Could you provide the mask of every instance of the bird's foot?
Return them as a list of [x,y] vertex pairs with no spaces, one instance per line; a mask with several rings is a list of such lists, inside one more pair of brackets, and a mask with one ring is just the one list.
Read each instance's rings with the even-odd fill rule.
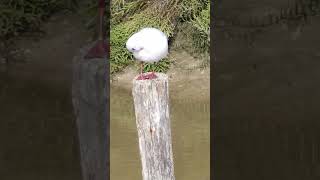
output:
[[136,79],[139,80],[147,80],[156,79],[157,77],[155,73],[153,72],[146,75],[142,74]]
[[139,80],[145,80],[146,79],[144,75],[142,74],[136,79]]
[[156,79],[158,76],[154,73],[150,73],[152,74],[148,74],[144,76],[146,79]]
[[106,42],[102,40],[98,40],[96,44],[91,48],[85,56],[86,59],[98,58],[102,58],[106,57],[108,48],[108,46]]

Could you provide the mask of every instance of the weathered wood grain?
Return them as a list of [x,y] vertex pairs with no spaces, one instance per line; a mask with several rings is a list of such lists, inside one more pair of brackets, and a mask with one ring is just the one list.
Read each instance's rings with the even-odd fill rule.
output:
[[109,66],[106,59],[100,58],[87,60],[83,58],[87,51],[93,44],[81,49],[79,54],[74,58],[73,67],[72,101],[73,101],[74,110],[77,120],[77,125],[80,148],[82,175],[82,180],[109,180],[109,123],[108,113],[109,105],[109,80],[107,79],[109,71]]
[[171,133],[169,113],[169,102],[168,79],[167,75],[160,73],[155,73],[158,77],[157,79],[147,80],[136,80],[137,76],[133,81],[133,87],[132,92],[133,94],[137,128],[138,132],[140,154],[141,156],[143,180],[174,180],[174,167],[172,150]]

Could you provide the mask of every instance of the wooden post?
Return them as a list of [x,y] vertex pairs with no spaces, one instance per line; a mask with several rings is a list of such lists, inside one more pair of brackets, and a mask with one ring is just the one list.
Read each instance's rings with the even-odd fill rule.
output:
[[106,180],[110,179],[109,174],[109,120],[108,115],[109,103],[109,80],[107,79],[109,71],[109,66],[106,58],[83,59],[87,52],[95,43],[83,48],[78,55],[74,58],[73,67],[72,96],[74,111],[76,119],[78,134],[82,174],[82,180]]
[[141,155],[142,169],[143,180],[174,180],[174,167],[172,151],[171,133],[169,113],[169,103],[168,80],[168,76],[162,73],[155,73],[159,77],[151,80],[136,80],[137,76],[133,81],[133,87],[132,91],[133,95],[137,129],[138,131],[140,155]]

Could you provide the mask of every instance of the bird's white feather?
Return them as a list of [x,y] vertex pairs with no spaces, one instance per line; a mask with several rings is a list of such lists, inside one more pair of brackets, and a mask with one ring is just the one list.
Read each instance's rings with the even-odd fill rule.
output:
[[168,39],[166,35],[161,31],[155,28],[143,28],[143,29],[136,33],[131,36],[128,40],[126,44],[126,48],[131,52],[132,52],[135,58],[140,61],[147,62],[156,62],[166,57],[168,53]]

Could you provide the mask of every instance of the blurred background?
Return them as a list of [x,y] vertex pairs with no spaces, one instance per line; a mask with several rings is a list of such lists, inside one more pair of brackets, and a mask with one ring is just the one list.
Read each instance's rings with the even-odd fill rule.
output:
[[215,60],[213,74],[214,127],[213,131],[214,137],[214,175],[216,179],[288,179],[292,180],[305,179],[319,179],[319,168],[319,115],[318,111],[320,94],[319,80],[319,47],[320,39],[318,35],[320,28],[319,14],[320,10],[320,1],[314,0],[297,1],[293,0],[243,1],[227,0],[218,1],[215,7],[213,44],[215,44]]
[[74,56],[78,53],[80,48],[92,42],[96,38],[97,6],[97,1],[57,0],[44,1],[40,0],[1,0],[0,5],[0,126],[0,179],[7,180],[23,179],[30,180],[72,179],[77,180],[81,179],[79,152],[75,119],[71,98],[72,62]]

